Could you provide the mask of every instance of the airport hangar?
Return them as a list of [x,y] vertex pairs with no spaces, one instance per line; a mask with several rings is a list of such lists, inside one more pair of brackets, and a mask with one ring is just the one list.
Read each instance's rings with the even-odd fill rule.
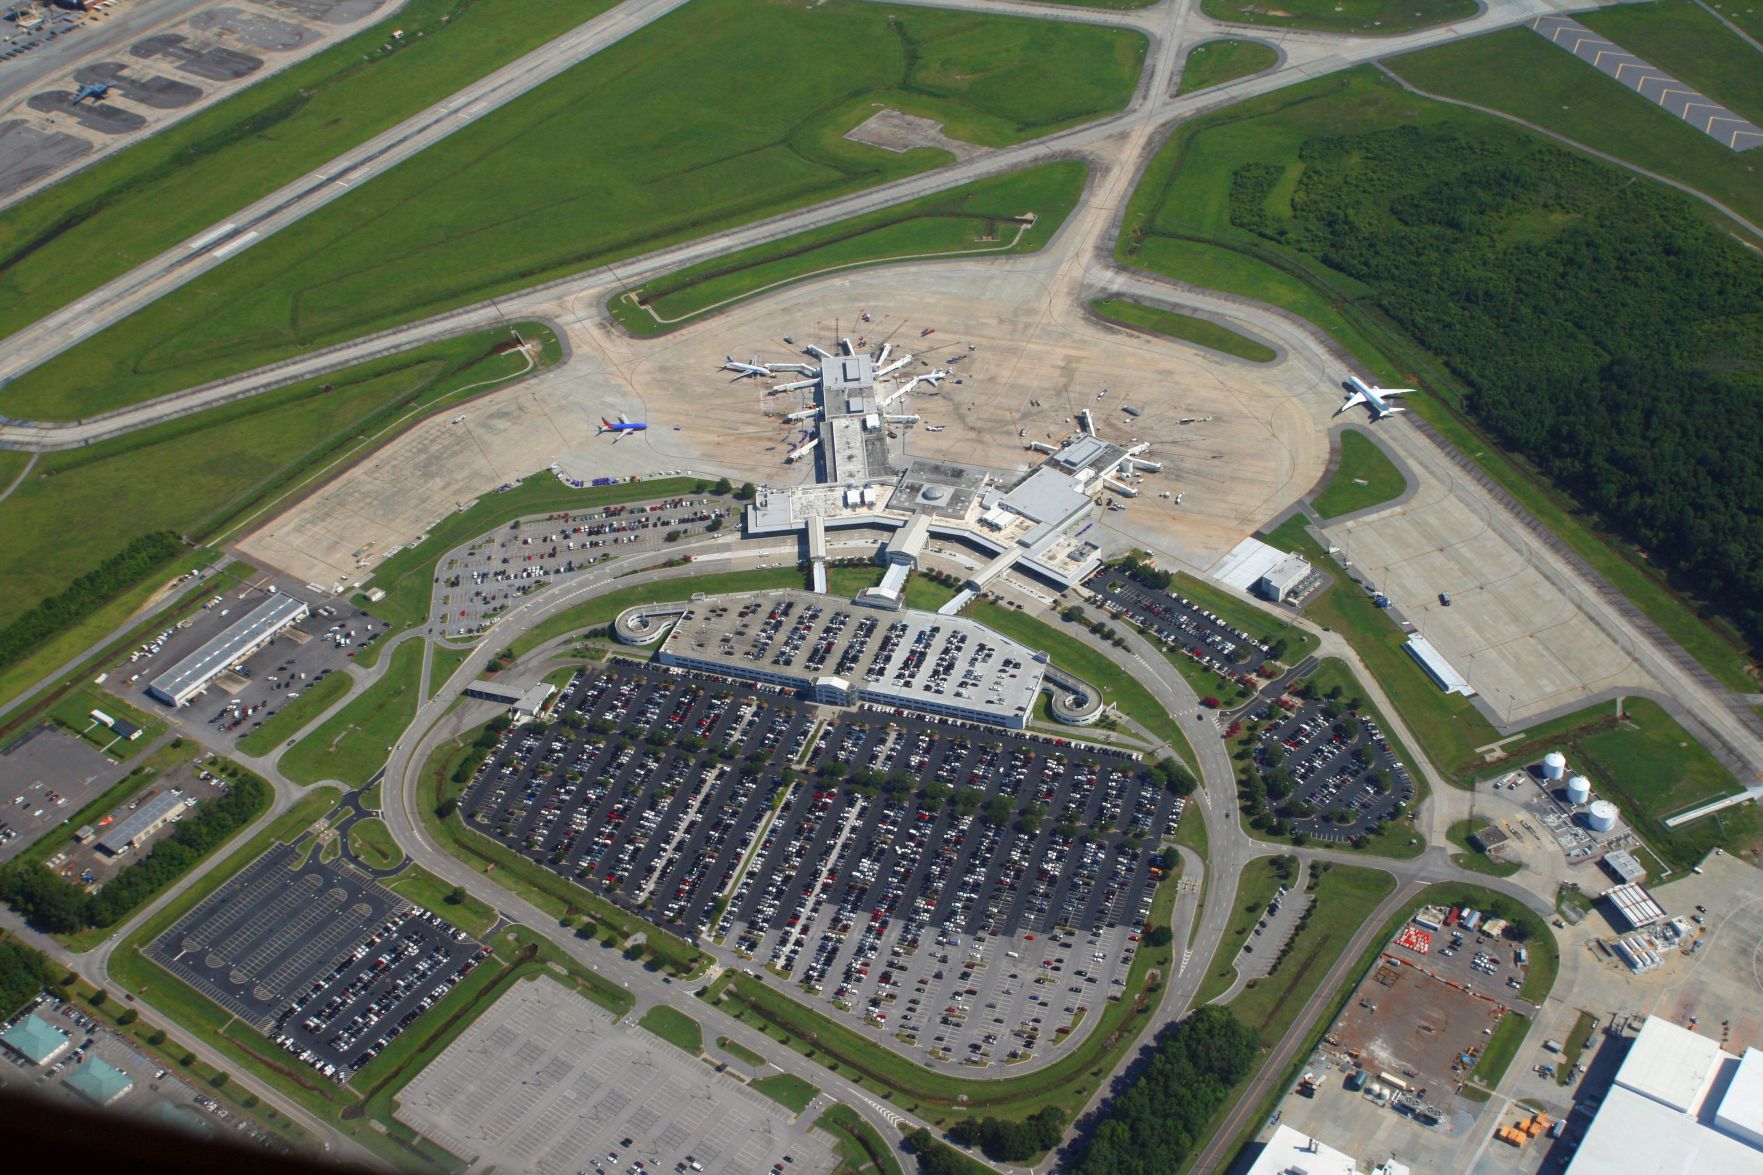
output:
[[288,628],[308,616],[310,609],[305,601],[284,593],[277,593],[152,681],[147,688],[148,695],[170,707],[180,707],[202,692],[231,667],[249,658]]

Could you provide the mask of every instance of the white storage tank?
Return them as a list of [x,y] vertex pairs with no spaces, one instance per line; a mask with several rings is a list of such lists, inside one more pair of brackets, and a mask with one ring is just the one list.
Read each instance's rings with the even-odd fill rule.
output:
[[1563,778],[1566,768],[1566,760],[1563,754],[1557,751],[1553,751],[1544,756],[1542,763],[1542,774],[1545,779],[1556,780]]
[[1591,800],[1591,787],[1590,782],[1585,776],[1577,774],[1568,779],[1566,787],[1566,795],[1569,803],[1575,805],[1585,804]]
[[1606,800],[1599,800],[1592,803],[1587,811],[1588,823],[1592,831],[1607,832],[1614,828],[1618,817],[1618,809],[1614,804]]

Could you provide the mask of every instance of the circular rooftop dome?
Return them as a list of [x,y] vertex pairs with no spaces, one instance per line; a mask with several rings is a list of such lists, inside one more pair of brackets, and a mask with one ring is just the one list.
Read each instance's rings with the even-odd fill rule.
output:
[[932,484],[925,487],[922,491],[920,497],[924,500],[934,502],[944,501],[950,493],[946,486]]
[[1558,751],[1552,751],[1545,755],[1543,762],[1547,765],[1553,767],[1565,767],[1566,763],[1565,756]]

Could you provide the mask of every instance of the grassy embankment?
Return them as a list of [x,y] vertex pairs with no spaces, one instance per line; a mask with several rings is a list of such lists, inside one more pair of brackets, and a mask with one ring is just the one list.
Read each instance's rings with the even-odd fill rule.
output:
[[[409,321],[925,171],[949,160],[944,150],[886,151],[843,136],[883,105],[937,119],[951,136],[987,147],[1019,143],[1120,110],[1134,91],[1149,41],[1136,30],[924,8],[890,9],[843,0],[807,7],[729,0],[692,0],[532,91],[467,123],[449,138],[445,149],[416,155],[18,379],[4,393],[8,415],[57,419],[82,417]],[[751,85],[753,46],[788,44],[791,66]]]
[[[1637,552],[1602,532],[1527,462],[1505,455],[1459,412],[1464,390],[1451,374],[1369,307],[1365,285],[1272,246],[1229,222],[1230,178],[1243,163],[1266,160],[1287,170],[1273,197],[1288,200],[1297,180],[1297,152],[1309,138],[1355,133],[1401,121],[1427,126],[1448,120],[1474,127],[1510,124],[1407,94],[1363,68],[1294,86],[1195,120],[1181,128],[1155,158],[1131,199],[1119,245],[1120,260],[1187,281],[1281,306],[1315,323],[1355,356],[1374,379],[1398,381],[1418,373],[1430,394],[1416,398],[1413,407],[1731,688],[1755,689],[1742,649],[1729,628],[1665,583]],[[1403,74],[1433,90],[1438,79],[1420,76],[1420,62],[1492,93],[1496,79],[1515,78],[1508,90],[1519,94],[1579,63],[1526,30],[1512,30],[1395,60]],[[1613,89],[1587,98],[1579,109],[1616,130],[1629,116],[1606,117],[1628,93],[1588,68],[1586,76]],[[1663,133],[1687,135],[1728,158],[1733,155],[1659,110],[1650,112],[1669,125]],[[1466,53],[1474,45],[1477,58],[1434,55]],[[1478,91],[1471,99],[1501,105]],[[1753,197],[1763,192],[1745,176]]]
[[373,818],[361,818],[350,824],[347,834],[351,852],[365,864],[372,868],[382,870],[393,868],[403,860],[403,854],[393,839],[388,826],[381,820]]
[[764,1067],[767,1063],[764,1057],[725,1036],[716,1037],[716,1046],[738,1062],[755,1069]]
[[1406,478],[1390,458],[1366,434],[1348,428],[1340,433],[1341,456],[1337,469],[1326,487],[1312,501],[1312,505],[1322,519],[1331,519],[1388,502],[1400,496],[1407,488]]
[[289,749],[278,762],[278,769],[294,782],[309,784],[324,780],[338,780],[352,789],[362,787],[385,764],[387,753],[414,717],[417,708],[423,650],[422,641],[412,639],[399,646],[382,677],[362,691],[341,710]]
[[1203,11],[1214,19],[1260,25],[1362,35],[1393,35],[1468,17],[1478,11],[1473,0],[1282,0],[1277,7],[1270,7],[1259,0],[1204,0]]
[[815,1120],[814,1126],[834,1139],[834,1149],[840,1160],[840,1165],[833,1175],[903,1175],[900,1166],[888,1144],[862,1116],[847,1106],[840,1104],[829,1108]]
[[387,53],[386,19],[329,49],[246,86],[213,106],[74,173],[11,209],[0,223],[0,337],[5,337],[137,265],[235,215],[237,211],[613,5],[607,0],[496,0],[412,0],[397,11],[397,25],[406,35]]
[[978,181],[743,250],[651,280],[636,290],[616,295],[607,304],[612,316],[635,335],[650,336],[665,333],[703,314],[820,274],[895,261],[947,255],[1017,255],[1037,252],[1055,235],[1082,193],[1089,169],[1078,161],[1058,161]]
[[1264,71],[1277,63],[1279,54],[1272,46],[1263,42],[1231,38],[1202,42],[1189,50],[1180,78],[1178,95],[1194,92]]
[[1139,331],[1171,338],[1257,363],[1271,362],[1278,354],[1271,348],[1257,340],[1210,320],[1153,307],[1122,299],[1100,299],[1090,302],[1091,310],[1104,320]]

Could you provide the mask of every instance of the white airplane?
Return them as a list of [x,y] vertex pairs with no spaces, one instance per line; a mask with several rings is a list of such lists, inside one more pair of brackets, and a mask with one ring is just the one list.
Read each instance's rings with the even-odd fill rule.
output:
[[1373,422],[1393,413],[1406,411],[1405,408],[1388,403],[1387,398],[1413,393],[1416,389],[1387,389],[1368,385],[1357,376],[1350,376],[1344,384],[1353,392],[1338,409],[1334,415],[1338,415],[1350,408],[1360,404],[1368,405]]
[[939,433],[945,430],[946,426],[938,425],[926,425],[926,432]]
[[773,374],[768,366],[758,363],[755,358],[747,363],[742,363],[734,360],[731,354],[725,357],[724,370],[730,370],[737,373],[736,379],[764,376],[768,377]]

